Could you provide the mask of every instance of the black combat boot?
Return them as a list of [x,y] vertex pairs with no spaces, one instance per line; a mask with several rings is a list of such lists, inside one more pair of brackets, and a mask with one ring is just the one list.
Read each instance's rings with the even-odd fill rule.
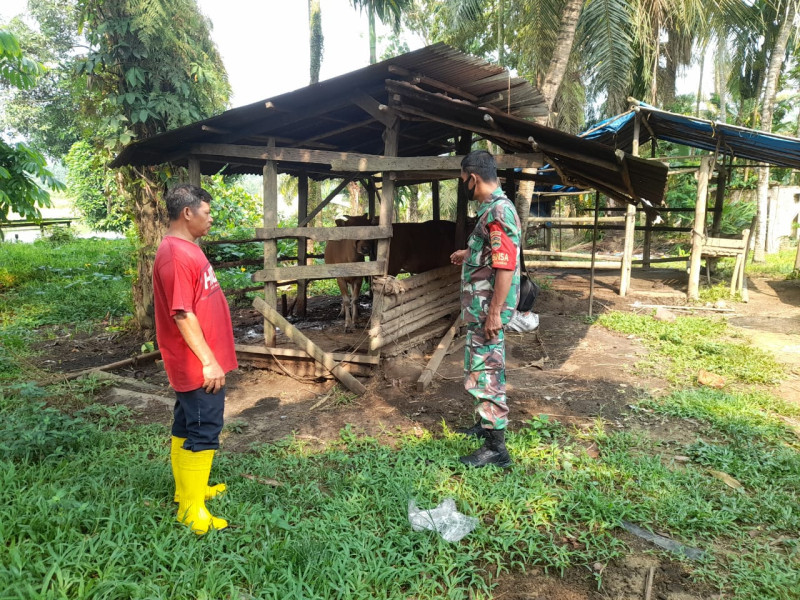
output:
[[460,428],[456,430],[457,433],[469,436],[473,436],[480,439],[483,439],[487,437],[487,430],[482,427],[480,420],[471,427],[469,428]]
[[487,465],[495,465],[504,468],[510,466],[512,462],[505,446],[505,429],[498,430],[485,430],[486,434],[484,445],[469,455],[461,457],[460,460],[463,464],[477,468],[483,467]]

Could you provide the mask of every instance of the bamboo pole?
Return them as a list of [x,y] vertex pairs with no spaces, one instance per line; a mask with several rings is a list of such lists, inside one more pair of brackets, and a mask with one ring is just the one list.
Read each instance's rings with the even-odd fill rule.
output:
[[421,296],[455,285],[460,286],[460,280],[440,280],[427,285],[414,288],[399,294],[393,294],[385,296],[384,303],[384,310],[391,310],[397,307],[408,303]]
[[260,298],[254,298],[253,307],[260,312],[273,328],[280,327],[286,335],[309,355],[331,372],[345,387],[355,394],[360,395],[365,394],[366,388],[349,373],[338,363],[334,359],[331,354],[325,352],[315,344],[284,318],[271,306]]

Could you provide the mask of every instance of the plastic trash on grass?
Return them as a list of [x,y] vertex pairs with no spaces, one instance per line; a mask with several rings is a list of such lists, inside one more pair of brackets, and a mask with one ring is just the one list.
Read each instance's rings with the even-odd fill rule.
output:
[[536,330],[539,325],[539,315],[531,311],[525,312],[516,311],[506,326],[507,330],[519,332],[530,332]]
[[474,529],[478,523],[478,519],[461,514],[456,509],[455,501],[451,498],[447,498],[435,508],[428,510],[418,508],[414,499],[409,501],[408,512],[409,520],[414,531],[430,530],[438,532],[445,541],[452,542],[457,542]]

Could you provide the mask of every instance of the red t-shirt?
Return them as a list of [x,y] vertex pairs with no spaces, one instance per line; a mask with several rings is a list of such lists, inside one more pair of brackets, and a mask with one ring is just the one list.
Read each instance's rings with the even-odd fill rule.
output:
[[180,311],[195,313],[202,329],[204,337],[220,366],[226,373],[238,367],[235,353],[232,327],[229,307],[209,261],[198,245],[183,239],[167,235],[160,244],[156,254],[153,274],[155,315],[157,340],[171,386],[178,392],[192,391],[201,387],[204,380],[201,362],[186,343],[175,322],[174,315]]

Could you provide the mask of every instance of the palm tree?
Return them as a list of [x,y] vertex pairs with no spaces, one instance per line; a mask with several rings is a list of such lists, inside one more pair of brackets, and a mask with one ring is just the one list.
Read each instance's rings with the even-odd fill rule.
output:
[[[770,53],[769,66],[767,72],[761,114],[761,129],[768,132],[772,130],[773,114],[778,87],[778,81],[785,61],[786,49],[789,38],[795,27],[794,20],[797,8],[795,0],[785,0],[775,7],[783,18],[778,20],[774,45]],[[765,262],[765,252],[776,252],[777,248],[769,247],[769,242],[765,243],[767,224],[767,204],[770,168],[766,166],[758,169],[757,204],[757,222],[754,247],[754,261],[759,262]]]
[[401,16],[404,11],[410,9],[413,4],[413,0],[351,0],[354,7],[367,12],[369,27],[370,64],[377,63],[376,52],[376,43],[375,20],[376,15],[384,24],[391,24],[396,30],[399,28]]

